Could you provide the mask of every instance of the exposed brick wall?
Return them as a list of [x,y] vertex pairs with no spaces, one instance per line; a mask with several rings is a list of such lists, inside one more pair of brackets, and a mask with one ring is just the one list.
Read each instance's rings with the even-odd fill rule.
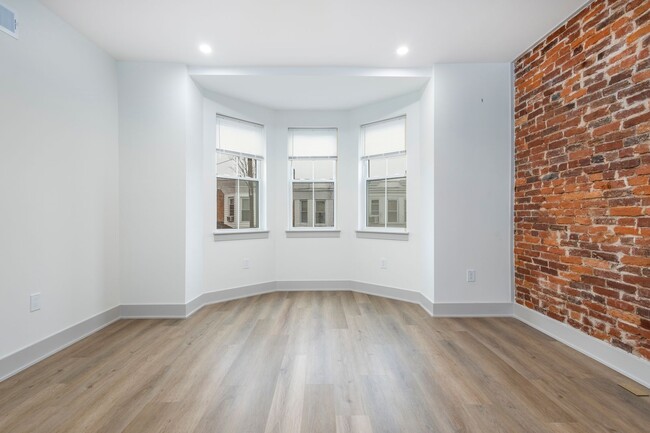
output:
[[650,78],[649,34],[650,0],[595,0],[539,44],[515,61],[515,256],[516,302],[640,356],[650,360]]

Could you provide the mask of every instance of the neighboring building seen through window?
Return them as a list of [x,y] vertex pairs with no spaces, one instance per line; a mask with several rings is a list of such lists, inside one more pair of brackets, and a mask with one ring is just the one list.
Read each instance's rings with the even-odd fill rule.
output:
[[289,133],[289,154],[291,193],[291,228],[335,228],[337,141],[337,128],[316,129],[290,128]]
[[406,229],[407,215],[406,183],[407,179],[406,134],[406,117],[399,117],[362,126],[362,167],[365,197],[365,227],[375,229]]
[[260,227],[260,172],[263,167],[265,144],[263,126],[256,124],[226,117],[217,116],[216,145],[216,187],[217,191],[216,204],[217,219],[216,224],[217,230],[255,229]]

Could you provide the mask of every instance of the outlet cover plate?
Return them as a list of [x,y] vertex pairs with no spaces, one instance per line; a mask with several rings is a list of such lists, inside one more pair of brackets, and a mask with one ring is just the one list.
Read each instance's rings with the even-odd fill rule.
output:
[[40,310],[41,308],[41,293],[30,294],[30,312],[34,312]]

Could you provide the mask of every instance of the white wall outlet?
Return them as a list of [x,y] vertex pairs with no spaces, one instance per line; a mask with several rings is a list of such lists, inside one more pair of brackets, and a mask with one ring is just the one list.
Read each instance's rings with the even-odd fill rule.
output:
[[388,260],[385,258],[381,258],[380,261],[380,268],[383,269],[387,269],[388,265]]
[[30,312],[34,312],[40,310],[41,308],[41,293],[30,294]]
[[243,261],[242,268],[245,269],[249,269],[250,267],[250,260],[249,258],[245,258]]
[[466,281],[469,282],[476,282],[476,270],[470,269],[469,268],[466,272]]

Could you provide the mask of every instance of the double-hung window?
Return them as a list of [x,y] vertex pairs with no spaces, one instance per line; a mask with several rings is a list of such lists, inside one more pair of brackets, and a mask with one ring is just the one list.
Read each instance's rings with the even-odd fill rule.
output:
[[338,131],[334,128],[290,128],[289,135],[290,200],[291,205],[290,214],[290,225],[292,229],[333,229],[336,225],[336,181],[337,141]]
[[402,116],[361,126],[361,161],[365,202],[364,228],[371,230],[405,231],[407,226],[407,198],[406,194],[407,174],[406,133],[406,117]]
[[216,126],[216,153],[215,157],[216,171],[216,209],[217,213],[216,224],[217,231],[259,229],[261,225],[260,199],[262,174],[265,150],[265,142],[264,127],[258,124],[218,115]]

